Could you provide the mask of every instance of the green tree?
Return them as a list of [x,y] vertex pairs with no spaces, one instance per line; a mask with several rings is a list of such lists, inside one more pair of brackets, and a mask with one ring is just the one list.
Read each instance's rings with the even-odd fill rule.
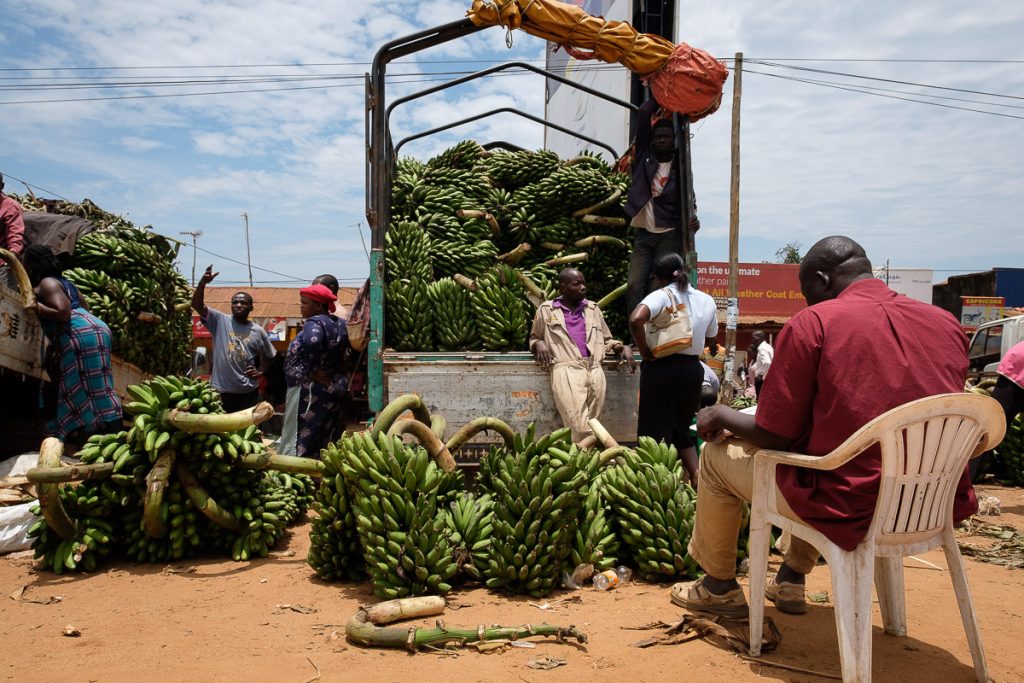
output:
[[802,259],[800,252],[800,242],[791,242],[774,252],[778,263],[791,264],[797,264],[801,263]]

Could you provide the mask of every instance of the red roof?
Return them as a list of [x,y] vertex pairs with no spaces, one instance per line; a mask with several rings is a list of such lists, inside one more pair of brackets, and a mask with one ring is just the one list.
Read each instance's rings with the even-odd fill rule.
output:
[[[253,297],[254,304],[251,318],[301,318],[299,296],[299,287],[225,287],[207,286],[205,296],[206,305],[230,315],[230,301],[232,296],[239,292],[245,292]],[[341,287],[338,293],[338,300],[342,307],[343,317],[347,317],[347,313],[354,301],[358,290],[357,288]]]

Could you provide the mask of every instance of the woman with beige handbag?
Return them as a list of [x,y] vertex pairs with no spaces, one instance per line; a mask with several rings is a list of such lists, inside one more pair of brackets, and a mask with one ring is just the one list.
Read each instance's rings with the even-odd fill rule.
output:
[[675,446],[693,484],[697,482],[698,458],[689,427],[699,406],[703,373],[698,357],[707,344],[712,355],[717,353],[717,308],[713,297],[690,286],[683,261],[679,254],[672,253],[660,257],[654,264],[653,272],[658,288],[642,300],[631,313],[629,322],[636,349],[644,360],[641,369],[637,434],[664,441]]

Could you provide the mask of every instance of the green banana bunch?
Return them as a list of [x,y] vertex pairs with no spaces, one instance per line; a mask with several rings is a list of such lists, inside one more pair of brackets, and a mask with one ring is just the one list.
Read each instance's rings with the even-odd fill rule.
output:
[[446,508],[442,508],[439,513],[446,527],[456,563],[460,571],[472,580],[478,581],[483,578],[482,569],[487,567],[490,553],[491,537],[493,530],[493,505],[490,495],[484,494],[479,496],[466,492],[461,492],[449,504]]
[[578,513],[580,490],[586,479],[586,474],[578,469],[578,448],[570,442],[569,430],[563,429],[536,440],[532,424],[525,435],[517,435],[514,449],[494,447],[482,461],[480,487],[492,496],[494,510],[489,558],[484,571],[487,587],[538,597],[546,595],[555,588],[569,560]]
[[512,267],[499,264],[476,279],[476,288],[472,296],[472,306],[477,326],[485,350],[502,351],[521,349],[525,347],[528,333],[528,328],[532,315],[528,320],[525,299],[525,292]]
[[376,439],[370,434],[364,432],[345,435],[336,445],[342,456],[340,469],[354,495],[352,500],[357,527],[367,571],[373,583],[375,595],[387,599],[417,595],[446,593],[451,587],[449,582],[458,570],[443,520],[438,517],[439,493],[451,491],[453,476],[440,470],[422,447],[404,445],[399,438],[380,433]]
[[427,293],[427,283],[422,280],[402,278],[386,285],[386,304],[389,310],[386,322],[386,331],[389,345],[400,351],[413,351],[433,348],[434,316]]
[[497,246],[493,242],[485,239],[472,243],[444,240],[432,240],[430,255],[436,274],[440,277],[451,277],[457,274],[462,274],[472,278],[481,275],[489,268],[494,265],[499,254]]
[[599,572],[617,566],[620,544],[615,523],[608,511],[608,503],[602,492],[601,472],[599,454],[596,450],[580,449],[576,459],[576,468],[585,475],[586,484],[581,490],[582,501],[571,551],[571,566],[575,567],[584,564],[592,564]]
[[1015,486],[1024,486],[1024,417],[1017,415],[1015,419],[1009,424],[1004,438],[994,451],[996,463],[1002,471],[1001,477],[1005,483]]
[[389,281],[405,278],[430,282],[433,274],[429,252],[431,241],[420,225],[411,221],[398,221],[392,223],[385,236],[386,249],[385,256]]
[[355,512],[352,502],[353,494],[341,470],[343,455],[337,444],[331,443],[322,452],[322,461],[325,468],[313,507],[317,514],[312,521],[307,561],[322,580],[362,580],[367,574],[356,524]]
[[494,185],[512,191],[538,181],[556,171],[561,163],[556,154],[547,150],[510,152],[496,149],[488,158],[483,159],[480,167]]
[[629,549],[642,577],[651,580],[695,574],[696,565],[687,552],[687,545],[692,534],[696,494],[681,478],[681,465],[675,457],[675,449],[642,436],[638,448],[618,458],[618,464],[605,468],[601,476],[602,493],[610,504],[609,510],[619,526],[622,540]]
[[33,539],[34,559],[43,559],[44,565],[59,574],[76,570],[95,571],[102,560],[112,554],[115,548],[114,526],[117,520],[121,497],[120,491],[108,481],[86,481],[74,487],[61,487],[58,494],[65,509],[76,522],[74,538],[63,539],[50,529],[37,503],[29,510],[39,517],[28,529],[28,536]]
[[439,169],[471,169],[489,154],[480,144],[473,140],[464,140],[447,149],[439,155],[430,159],[426,165],[428,170]]
[[481,343],[473,316],[472,303],[472,296],[470,292],[450,278],[442,278],[430,284],[427,293],[434,311],[435,335],[440,349],[447,351],[479,349]]

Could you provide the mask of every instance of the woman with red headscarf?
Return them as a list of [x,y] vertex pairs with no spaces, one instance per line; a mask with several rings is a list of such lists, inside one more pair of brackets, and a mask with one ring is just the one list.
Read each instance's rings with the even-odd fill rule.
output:
[[295,454],[301,457],[319,457],[320,451],[334,436],[340,425],[342,400],[347,390],[347,381],[342,364],[344,353],[348,347],[346,322],[334,315],[336,296],[323,284],[315,284],[300,290],[300,310],[305,322],[302,329],[289,345],[285,361],[285,375],[289,390],[298,389],[298,403]]

